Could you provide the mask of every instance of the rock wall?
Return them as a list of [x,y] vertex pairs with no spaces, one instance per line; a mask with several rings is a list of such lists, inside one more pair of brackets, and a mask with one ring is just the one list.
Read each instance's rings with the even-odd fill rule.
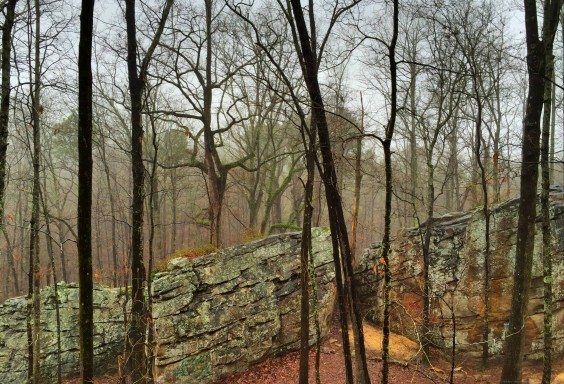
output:
[[[481,355],[482,328],[484,311],[483,284],[484,277],[485,222],[481,209],[465,213],[453,214],[435,219],[431,242],[430,266],[432,339],[436,346],[452,347],[453,325],[452,314],[456,322],[456,347],[458,351],[476,357]],[[501,353],[511,305],[518,210],[518,199],[514,199],[491,209],[490,315],[490,339],[489,350],[492,355]],[[392,304],[392,325],[395,331],[416,339],[421,327],[423,284],[422,269],[421,232],[418,228],[408,230],[395,239],[390,261],[393,277],[391,294]],[[564,353],[564,292],[564,199],[552,195],[551,214],[553,235],[554,291],[556,301],[554,345],[558,354]],[[532,281],[525,331],[525,351],[528,358],[541,357],[543,320],[543,288],[540,222],[540,217],[536,222],[535,248]],[[381,250],[377,243],[366,251],[359,277],[365,307],[373,311],[372,316],[377,320],[381,319],[381,291],[378,267]]]
[[[300,286],[299,282],[300,266],[300,234],[293,233],[273,236],[238,247],[220,251],[215,254],[191,260],[177,259],[170,263],[166,272],[156,275],[154,283],[154,312],[157,343],[156,364],[159,383],[209,383],[227,374],[243,370],[249,366],[269,356],[278,355],[298,347],[299,341],[300,306]],[[313,229],[313,255],[322,332],[328,329],[335,300],[334,279],[330,238],[327,230]],[[314,330],[312,321],[312,339]]]
[[[175,259],[169,263],[167,271],[155,275],[153,285],[153,305],[156,347],[156,364],[159,383],[209,383],[223,375],[239,371],[262,359],[297,348],[299,343],[300,301],[300,233],[292,233],[273,236],[244,245],[230,248],[195,259]],[[96,287],[94,294],[95,310],[95,366],[100,373],[116,369],[118,355],[122,354],[124,335],[123,306],[126,298],[119,289]],[[25,383],[27,374],[26,298],[18,297],[6,301],[0,305],[0,383]],[[78,285],[61,283],[58,287],[61,324],[61,354],[63,376],[73,376],[79,374]],[[327,331],[335,302],[334,275],[329,231],[315,228],[312,232],[313,250],[321,329],[323,333]],[[42,383],[56,383],[57,361],[57,331],[55,311],[55,297],[52,287],[41,290]],[[312,340],[314,329],[312,320]]]
[[[27,379],[27,328],[26,324],[27,302],[25,296],[5,300],[0,306],[0,383],[25,383]],[[94,331],[95,365],[97,372],[101,373],[115,368],[117,355],[123,347],[123,308],[124,298],[119,289],[96,287],[94,291],[94,308],[95,326]],[[58,296],[60,312],[61,345],[60,354],[62,372],[64,376],[76,375],[79,371],[79,339],[78,284],[59,283],[58,288]],[[57,335],[57,327],[54,289],[50,287],[41,290],[41,330],[42,348],[41,359],[42,383],[56,383],[58,358]]]

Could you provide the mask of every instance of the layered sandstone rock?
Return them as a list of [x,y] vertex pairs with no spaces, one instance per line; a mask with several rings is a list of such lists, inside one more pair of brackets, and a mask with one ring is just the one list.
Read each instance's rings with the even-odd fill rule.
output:
[[[483,294],[484,278],[485,221],[480,208],[466,213],[452,214],[435,219],[431,242],[430,269],[432,339],[437,346],[451,347],[453,338],[453,317],[456,324],[456,348],[467,355],[480,356],[485,303]],[[502,353],[503,340],[506,333],[511,304],[518,210],[518,200],[514,199],[491,209],[490,316],[490,354]],[[416,228],[405,231],[393,243],[393,252],[390,258],[390,266],[393,274],[392,295],[392,324],[394,331],[418,340],[421,329],[423,286],[422,231]],[[555,302],[554,333],[556,353],[562,354],[564,350],[564,289],[564,199],[552,195],[551,216],[553,236],[553,273]],[[528,358],[541,357],[543,320],[543,287],[540,222],[540,217],[537,222],[532,283],[525,330],[525,351]],[[369,310],[376,311],[371,315],[377,320],[381,319],[381,292],[377,268],[381,250],[377,243],[368,250],[362,262],[361,274],[363,303]]]
[[[79,339],[78,284],[59,283],[58,288],[58,295],[60,315],[61,346],[59,352],[57,336],[57,320],[55,308],[55,293],[53,287],[41,289],[41,334],[42,346],[41,361],[42,383],[56,383],[58,360],[60,356],[62,374],[66,376],[75,375],[79,372]],[[5,300],[0,306],[0,383],[25,383],[27,379],[27,328],[26,324],[27,302],[25,296]],[[94,291],[94,309],[95,325],[94,332],[95,366],[98,374],[116,368],[116,357],[123,347],[123,305],[125,297],[119,289],[96,287]]]
[[[300,314],[300,233],[292,233],[273,236],[195,259],[175,259],[170,262],[166,271],[155,275],[153,289],[157,376],[160,383],[209,383],[223,375],[239,371],[262,359],[297,348],[299,342]],[[95,366],[99,373],[115,370],[118,356],[123,353],[125,294],[119,289],[96,287],[94,294],[95,312]],[[5,301],[0,307],[0,383],[25,383],[27,376],[27,338],[26,327],[27,301],[23,296]],[[78,285],[61,283],[58,287],[61,328],[60,360],[63,376],[71,376],[79,374]],[[320,322],[322,333],[327,331],[335,302],[334,277],[329,230],[313,229],[312,237]],[[41,290],[42,383],[56,383],[58,353],[55,308],[56,299],[52,287]],[[312,323],[312,341],[315,327]]]
[[[269,356],[279,355],[296,348],[299,342],[300,312],[299,260],[300,234],[282,234],[192,260],[178,259],[170,263],[166,272],[157,275],[154,284],[154,313],[157,344],[156,364],[159,383],[206,383],[230,373],[240,371]],[[323,333],[327,331],[335,300],[334,279],[330,238],[327,230],[313,229],[313,254],[321,328]],[[312,337],[314,330],[312,322]]]

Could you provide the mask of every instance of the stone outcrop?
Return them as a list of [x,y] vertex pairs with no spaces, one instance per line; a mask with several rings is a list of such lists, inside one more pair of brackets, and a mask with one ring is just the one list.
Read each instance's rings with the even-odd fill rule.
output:
[[[285,234],[274,236],[196,259],[176,259],[170,263],[166,272],[158,274],[155,278],[153,291],[155,327],[157,341],[156,366],[159,383],[209,383],[227,374],[243,370],[252,364],[270,356],[282,354],[298,347],[300,320],[300,286],[299,282],[300,266],[300,234]],[[315,269],[320,322],[323,333],[327,330],[335,301],[334,278],[330,238],[327,230],[313,229],[313,256]]]
[[[5,300],[0,306],[0,383],[25,383],[27,379],[27,328],[26,324],[27,302],[25,296]],[[123,347],[123,308],[124,298],[119,289],[96,287],[94,291],[94,314],[96,321],[94,330],[95,366],[99,374],[115,368],[117,355]],[[79,371],[79,329],[78,284],[59,283],[58,288],[58,295],[60,315],[61,345],[60,351],[61,371],[64,376],[76,375]],[[41,360],[42,382],[47,383],[56,382],[58,357],[57,336],[57,320],[55,308],[55,295],[53,287],[41,289],[41,331],[42,349]]]
[[[153,285],[153,305],[156,347],[156,364],[159,383],[209,383],[223,375],[239,371],[262,359],[297,348],[299,342],[300,304],[300,233],[290,233],[270,237],[194,259],[175,259],[170,262],[166,271],[155,274]],[[95,310],[95,365],[99,373],[115,370],[118,356],[123,353],[125,297],[120,289],[96,287],[94,294]],[[22,383],[26,381],[27,367],[26,298],[18,297],[6,301],[0,305],[0,383]],[[58,287],[61,327],[61,345],[60,358],[64,377],[79,374],[78,286],[61,283]],[[329,230],[314,229],[312,235],[320,323],[322,332],[327,332],[335,301],[334,276]],[[55,308],[55,297],[52,287],[41,290],[42,383],[56,383],[58,347]],[[312,342],[315,328],[312,321]]]
[[[470,212],[447,215],[434,220],[430,253],[431,320],[433,329],[432,336],[435,346],[452,347],[453,315],[456,323],[456,348],[467,355],[480,356],[484,310],[483,283],[484,272],[485,224],[483,214],[479,208]],[[501,354],[510,311],[512,291],[518,209],[518,198],[491,208],[490,317],[490,354]],[[390,264],[393,275],[391,292],[392,306],[392,326],[394,331],[417,339],[420,330],[423,299],[422,231],[416,228],[405,231],[394,241]],[[555,304],[554,325],[555,349],[558,354],[564,353],[564,288],[564,199],[552,195],[551,214],[553,237],[553,267]],[[543,320],[543,287],[540,222],[538,217],[536,234],[532,284],[525,330],[525,351],[528,358],[541,357]],[[381,291],[379,273],[380,244],[376,244],[367,250],[361,264],[361,296],[365,299],[363,303],[368,310],[376,310],[372,315],[375,320],[381,319]]]

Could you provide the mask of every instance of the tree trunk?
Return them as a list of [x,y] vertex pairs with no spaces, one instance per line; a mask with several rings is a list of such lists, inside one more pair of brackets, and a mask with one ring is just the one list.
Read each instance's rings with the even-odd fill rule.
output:
[[144,194],[145,171],[143,161],[143,130],[141,117],[143,106],[142,100],[149,63],[162,34],[164,27],[174,0],[166,1],[158,27],[138,71],[137,64],[137,50],[135,0],[126,0],[125,7],[125,16],[127,28],[127,59],[129,90],[131,105],[131,164],[132,186],[131,219],[131,272],[132,288],[131,321],[127,341],[130,353],[129,360],[129,373],[133,382],[137,384],[146,384],[148,375],[146,353],[145,354],[147,326],[147,304],[145,296],[146,273],[144,263],[144,238],[143,234]]
[[390,306],[391,274],[389,257],[391,245],[391,227],[392,205],[393,186],[392,169],[392,154],[391,145],[395,128],[397,113],[397,75],[396,46],[398,37],[399,19],[399,0],[394,0],[393,13],[393,33],[388,53],[391,87],[390,117],[386,129],[386,136],[383,142],[383,146],[385,166],[385,203],[384,226],[384,234],[382,244],[382,259],[384,266],[384,301],[382,351],[382,375],[381,384],[387,384],[389,379],[389,353],[390,331]]
[[[549,157],[548,161],[549,167],[549,184],[554,182],[554,173],[556,165],[555,160],[555,145],[556,123],[556,86],[552,85],[551,102],[551,114],[552,116],[550,125],[549,142],[550,140],[549,149]],[[554,58],[552,64],[552,83],[556,85],[556,78],[554,66]]]
[[[549,206],[550,168],[549,159],[550,147],[551,113],[555,101],[550,99],[554,96],[553,90],[555,89],[551,82],[545,82],[544,101],[544,110],[542,126],[541,155],[541,174],[542,178],[541,183],[542,187],[541,192],[542,241],[543,279],[544,297],[543,366],[542,384],[550,384],[552,371],[552,355],[553,333],[552,329],[553,317],[553,302],[551,233]],[[554,56],[548,58],[546,73],[547,78],[554,79]]]
[[[309,144],[307,144],[306,135],[302,132],[303,141],[306,148],[306,167],[307,177],[304,189],[304,212],[302,230],[302,237],[300,257],[301,263],[301,312],[300,335],[300,354],[299,377],[299,384],[308,384],[309,380],[309,335],[310,331],[309,320],[310,316],[309,279],[309,260],[312,246],[311,239],[311,228],[313,212],[313,192],[315,172],[316,148],[316,130],[315,126],[312,122],[309,132]],[[308,128],[302,127],[302,131]],[[315,278],[315,272],[312,277]]]
[[[333,250],[336,275],[338,280],[342,267],[343,279],[342,286],[346,295],[340,299],[345,300],[350,314],[355,345],[355,353],[357,365],[357,379],[360,384],[370,383],[370,380],[367,367],[362,322],[356,298],[356,288],[354,280],[351,252],[343,211],[341,197],[339,193],[334,160],[331,149],[331,143],[322,94],[318,79],[318,63],[308,31],[300,1],[296,0],[290,0],[291,5],[299,40],[303,62],[302,68],[311,103],[312,120],[317,129],[323,168],[322,179],[324,184],[330,225],[333,241]],[[353,377],[350,367],[346,366],[347,383],[351,382]],[[348,338],[347,330],[343,330],[343,342],[345,343]],[[342,323],[347,324],[346,319],[341,318]],[[314,3],[310,1],[310,9]],[[312,8],[309,14],[313,14]],[[337,285],[341,284],[337,280]]]
[[35,16],[34,43],[34,53],[33,84],[31,84],[32,112],[33,144],[33,161],[32,213],[30,227],[30,242],[29,246],[30,266],[30,275],[33,316],[33,322],[31,330],[32,339],[31,354],[31,382],[34,384],[40,384],[42,381],[40,375],[41,342],[40,327],[40,282],[41,274],[40,269],[39,246],[39,222],[40,166],[41,153],[40,132],[40,44],[40,7],[39,0],[34,0]]
[[111,215],[111,226],[112,248],[111,252],[112,256],[112,263],[113,267],[112,278],[112,282],[114,287],[118,286],[118,280],[119,272],[120,268],[118,260],[117,237],[117,233],[116,222],[117,224],[115,199],[110,179],[110,171],[105,158],[105,149],[104,151],[104,159],[103,159],[109,198]]
[[351,216],[351,251],[354,258],[356,259],[357,238],[358,226],[358,215],[360,203],[360,197],[362,177],[362,135],[364,132],[364,107],[362,93],[360,94],[361,106],[361,115],[360,134],[356,142],[355,165],[354,199]]
[[391,285],[391,272],[389,266],[389,256],[391,245],[391,220],[392,208],[391,204],[392,196],[392,187],[393,183],[392,178],[391,149],[391,138],[383,143],[384,150],[385,170],[386,179],[385,186],[385,199],[384,234],[382,242],[382,261],[384,269],[384,303],[383,320],[382,359],[382,384],[387,384],[389,379],[389,364],[390,314],[390,298],[389,300]]
[[106,140],[103,133],[100,136],[100,155],[102,162],[102,166],[104,169],[104,173],[108,190],[108,198],[110,202],[110,214],[112,218],[111,226],[112,238],[112,267],[113,265],[112,274],[112,285],[117,288],[118,284],[118,279],[120,276],[120,266],[118,260],[117,228],[116,208],[116,204],[112,186],[110,169],[106,152]]
[[128,334],[129,358],[129,373],[134,383],[144,384],[146,380],[145,375],[147,371],[145,353],[146,306],[145,291],[146,276],[143,255],[144,242],[143,237],[144,193],[144,168],[142,154],[143,130],[141,118],[143,89],[141,80],[138,75],[135,4],[135,0],[126,0],[125,16],[127,27],[127,60],[131,106],[131,163],[132,185],[131,218],[131,272],[132,288],[131,320]]
[[458,167],[458,108],[454,114],[452,125],[453,123],[453,128],[448,140],[448,147],[449,155],[447,173],[446,177],[448,178],[446,188],[446,208],[448,212],[454,211],[459,209],[459,192],[458,188],[459,184]]
[[147,280],[147,289],[148,293],[147,305],[148,309],[147,314],[147,322],[148,326],[147,337],[147,370],[147,384],[155,383],[153,369],[155,363],[155,357],[156,355],[154,339],[154,327],[152,313],[152,298],[151,294],[152,288],[152,276],[154,261],[154,244],[156,228],[157,223],[156,218],[158,210],[158,191],[157,176],[158,154],[159,146],[158,148],[156,125],[153,116],[149,116],[152,131],[151,140],[153,151],[149,184],[149,238],[148,240],[149,254]]
[[79,280],[79,297],[80,343],[81,377],[82,383],[93,383],[94,372],[93,321],[93,287],[92,264],[92,174],[93,170],[92,149],[92,59],[93,18],[94,0],[82,0],[80,20],[80,33],[78,66],[79,78],[78,113],[78,205],[77,209],[78,225],[78,258]]
[[539,38],[538,33],[536,0],[525,0],[525,18],[527,49],[527,63],[529,78],[527,105],[523,131],[520,197],[515,260],[514,287],[513,287],[511,313],[505,347],[505,353],[501,379],[501,383],[521,382],[522,354],[524,323],[530,290],[534,244],[538,174],[538,166],[540,150],[539,140],[540,132],[540,120],[544,96],[544,80],[546,73],[546,64],[548,55],[552,55],[552,45],[563,0],[545,1],[545,6],[542,42]]
[[172,198],[171,201],[172,219],[171,242],[171,248],[170,253],[174,252],[177,247],[177,211],[178,197],[177,180],[176,169],[173,169],[171,173]]
[[423,298],[423,314],[422,318],[423,322],[422,327],[422,346],[424,354],[424,357],[428,362],[430,349],[430,342],[429,333],[431,332],[430,315],[430,279],[429,275],[430,257],[430,243],[434,221],[434,201],[435,197],[434,186],[434,167],[432,163],[432,157],[427,157],[427,217],[423,242],[423,247],[422,251],[423,255],[423,277],[424,281]]
[[[410,73],[410,87],[409,92],[410,110],[410,120],[411,118],[409,133],[410,157],[410,177],[411,181],[410,186],[411,200],[416,201],[417,192],[419,181],[419,170],[417,150],[417,143],[416,128],[417,124],[416,115],[416,90],[417,74],[416,70],[417,50],[414,46],[412,61],[414,62],[409,65]],[[418,208],[415,204],[415,215],[416,217]]]
[[[481,151],[482,137],[482,113],[483,107],[479,89],[476,68],[472,65],[473,73],[473,82],[474,94],[477,104],[477,110],[475,128],[476,141],[475,148],[475,152],[476,162],[480,171],[480,175],[482,191],[482,210],[485,221],[485,240],[484,263],[483,293],[484,305],[482,343],[482,367],[487,367],[489,355],[489,336],[490,330],[489,323],[490,301],[490,223],[489,200],[486,169],[482,161]],[[490,158],[486,151],[485,159]]]
[[19,282],[18,275],[16,267],[14,260],[13,251],[13,246],[10,240],[9,235],[4,225],[1,228],[6,244],[7,252],[8,266],[12,275],[13,279],[14,290],[13,294],[14,296],[18,295],[19,291]]
[[[15,17],[15,8],[17,0],[8,0],[6,4],[6,13],[5,20],[2,26],[1,71],[2,71],[0,95],[0,226],[7,240],[9,240],[5,231],[4,204],[4,197],[6,182],[6,157],[8,145],[8,131],[10,102],[11,86],[10,82],[11,66],[12,31]],[[15,269],[11,251],[8,260],[11,269],[13,273]],[[14,282],[16,293],[19,289],[17,275],[14,273]]]
[[[495,131],[493,141],[493,179],[494,185],[493,204],[498,204],[501,200],[501,184],[499,158],[500,160],[500,141],[502,121],[501,102],[500,89],[501,85],[500,84],[501,80],[499,78],[496,83],[495,96],[496,110],[491,112],[496,114],[495,119]],[[501,64],[501,60],[499,60],[498,67],[498,76],[501,76],[501,71],[499,67]]]
[[[55,299],[56,332],[57,334],[56,338],[57,350],[57,383],[62,384],[62,373],[61,350],[61,329],[60,312],[58,296],[58,289],[57,282],[58,282],[55,265],[55,259],[53,245],[53,240],[54,238],[51,231],[51,219],[48,211],[46,194],[47,186],[45,178],[44,177],[43,192],[40,188],[40,202],[43,209],[43,214],[45,222],[45,239],[47,246],[47,250],[49,261],[49,270],[53,280],[52,284],[53,288],[53,292]],[[47,285],[50,284],[49,279],[47,279]]]
[[[295,222],[294,224],[297,226],[301,226],[300,216],[302,209],[302,205],[304,201],[304,195],[300,189],[301,184],[296,180],[300,180],[294,176],[291,188],[292,204],[292,213],[289,222]],[[311,204],[313,204],[313,191],[312,194],[312,199]]]
[[277,178],[276,177],[274,186],[276,191],[280,191],[280,192],[275,195],[273,199],[271,219],[271,227],[282,224],[282,199],[283,191],[280,190],[280,186]]
[[[68,282],[68,278],[66,264],[66,258],[64,250],[65,233],[64,229],[64,225],[62,221],[58,221],[57,224],[57,230],[59,238],[59,257],[61,265],[62,280]],[[59,216],[62,217],[62,215]]]
[[[470,209],[474,208],[479,204],[479,200],[478,196],[477,187],[479,183],[479,177],[480,179],[479,173],[478,160],[476,156],[475,151],[472,151],[471,166],[470,194]],[[472,137],[474,142],[477,138]],[[475,131],[474,133],[473,137],[475,135]]]
[[214,172],[208,170],[208,188],[209,210],[208,212],[210,233],[209,234],[209,239],[210,243],[217,247],[221,247],[221,219],[224,197],[226,186],[226,179],[227,175],[218,177]]
[[212,0],[205,0],[206,24],[206,48],[205,71],[205,79],[203,103],[204,105],[202,119],[204,128],[204,160],[208,187],[209,213],[210,243],[218,247],[221,245],[221,217],[227,178],[227,171],[220,161],[215,145],[211,122],[212,118],[211,110],[213,102],[213,82],[212,78],[213,64],[213,59],[212,50],[213,44],[212,33]]

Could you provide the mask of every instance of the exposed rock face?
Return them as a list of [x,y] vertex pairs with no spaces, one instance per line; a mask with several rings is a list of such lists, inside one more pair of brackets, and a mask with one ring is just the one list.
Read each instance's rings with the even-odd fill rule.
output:
[[[273,236],[244,245],[230,248],[195,259],[176,259],[170,262],[168,270],[154,276],[153,291],[158,383],[209,383],[223,375],[242,370],[261,359],[297,348],[299,343],[300,301],[300,234],[294,233]],[[27,376],[26,298],[21,297],[8,300],[0,305],[0,383],[25,383]],[[124,298],[119,289],[97,287],[94,294],[95,310],[95,365],[99,372],[115,369],[117,357],[123,351],[124,329],[123,314]],[[63,376],[71,376],[79,374],[78,285],[60,283],[58,292],[61,318],[61,357]],[[314,229],[312,234],[314,263],[317,283],[320,324],[323,334],[327,331],[335,301],[334,276],[329,230]],[[56,383],[57,351],[55,299],[52,287],[41,291],[42,383]],[[313,341],[315,328],[312,319],[311,336]]]
[[[456,318],[456,346],[458,351],[480,357],[484,309],[483,287],[485,242],[484,238],[485,222],[481,209],[464,213],[454,214],[435,219],[430,251],[431,315],[434,342],[439,346],[452,347],[453,313]],[[495,207],[491,211],[490,314],[490,354],[501,354],[511,305],[518,210],[518,198]],[[392,294],[393,307],[391,323],[395,332],[417,338],[416,330],[420,329],[423,299],[423,264],[421,246],[421,231],[411,228],[394,241],[390,264],[393,273]],[[554,332],[556,354],[564,353],[564,289],[564,199],[553,196],[551,210],[553,237],[553,268],[555,301]],[[526,357],[533,358],[541,357],[543,320],[543,283],[541,250],[542,240],[539,217],[537,224],[532,283],[525,332],[525,345]],[[361,285],[365,307],[377,308],[374,318],[382,318],[377,301],[382,289],[378,287],[378,275],[369,268],[378,264],[380,245],[375,245],[366,251],[360,276],[363,281]]]
[[[0,383],[25,383],[27,379],[27,364],[26,297],[17,297],[5,301],[0,307]],[[94,338],[95,356],[95,368],[101,373],[115,367],[116,357],[123,346],[123,297],[118,289],[96,287],[94,292],[95,320]],[[59,283],[58,288],[61,328],[61,350],[60,355],[62,372],[64,376],[75,375],[79,372],[79,324],[78,301],[78,284]],[[42,382],[47,383],[56,382],[57,370],[57,327],[54,289],[51,287],[41,290],[41,327],[42,349],[41,358]]]
[[[158,341],[156,363],[159,383],[209,383],[224,375],[242,370],[254,363],[269,356],[278,355],[297,347],[299,343],[300,301],[299,284],[300,262],[300,234],[282,234],[192,260],[178,259],[170,263],[167,271],[156,276],[153,290],[156,337]],[[318,299],[322,332],[327,331],[335,300],[334,279],[330,238],[327,230],[313,229],[313,255],[317,279]]]

